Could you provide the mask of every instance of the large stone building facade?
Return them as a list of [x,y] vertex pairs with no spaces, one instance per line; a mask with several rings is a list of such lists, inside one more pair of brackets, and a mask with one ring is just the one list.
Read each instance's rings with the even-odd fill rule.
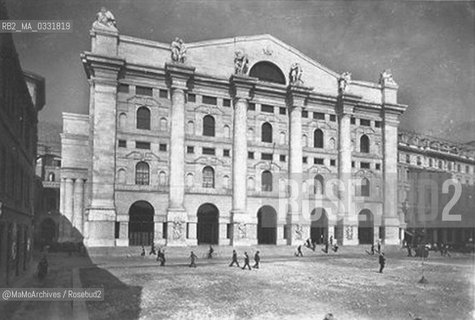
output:
[[[43,108],[45,101],[43,78],[31,73],[24,72],[21,67],[11,34],[4,33],[0,35],[0,287],[4,287],[15,283],[30,267],[32,255],[33,215],[34,215],[33,198],[37,133],[38,112]],[[0,1],[0,20],[8,20],[4,4]]]
[[400,244],[405,221],[398,209],[397,155],[399,118],[407,107],[397,103],[397,85],[388,71],[383,72],[377,83],[353,80],[350,73],[339,74],[326,68],[288,45],[269,35],[229,38],[185,44],[177,38],[172,45],[120,35],[109,12],[101,12],[91,31],[92,50],[81,55],[90,87],[89,115],[63,113],[60,211],[70,223],[61,227],[59,237],[64,241],[84,239],[86,246],[119,246],[155,244],[177,246],[211,243],[223,245],[284,244],[299,243],[310,237],[317,240],[332,236],[343,244],[369,243],[380,238],[387,244]]

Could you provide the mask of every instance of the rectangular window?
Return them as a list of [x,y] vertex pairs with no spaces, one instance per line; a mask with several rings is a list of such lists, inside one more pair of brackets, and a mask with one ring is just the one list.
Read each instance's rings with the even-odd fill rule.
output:
[[263,112],[270,113],[274,113],[274,107],[271,105],[267,105],[263,104],[262,106],[261,104],[261,111]]
[[280,107],[279,110],[279,114],[282,115],[286,115],[286,108],[284,107]]
[[281,155],[280,154],[279,159],[281,162],[285,162],[286,160],[286,155]]
[[167,222],[163,222],[162,227],[162,237],[163,239],[167,239]]
[[217,99],[216,97],[208,96],[202,96],[202,101],[204,104],[217,105]]
[[431,157],[429,160],[429,166],[432,167],[433,165],[433,160]]
[[136,94],[138,95],[153,96],[153,91],[151,87],[136,86]]
[[323,165],[324,163],[324,159],[322,158],[314,158],[314,164]]
[[120,222],[115,222],[115,228],[114,232],[115,236],[115,239],[118,239],[120,236]]
[[168,91],[169,90],[161,89],[159,91],[159,97],[162,98],[168,98]]
[[127,146],[126,140],[119,140],[118,142],[118,146],[121,148],[126,148]]
[[352,168],[355,168],[355,162],[353,161],[351,162]]
[[273,154],[271,153],[262,153],[261,155],[261,159],[263,160],[267,160],[272,161],[273,159]]
[[356,125],[356,120],[353,116],[352,118],[351,116],[350,123],[354,125],[355,123]]
[[409,165],[410,161],[410,155],[408,154],[406,154],[406,163],[408,163]]
[[314,112],[313,117],[314,119],[321,120],[325,120],[325,114],[323,113],[318,112]]
[[381,126],[381,121],[375,121],[375,126],[376,128],[380,128]]
[[360,168],[367,169],[371,168],[370,167],[370,163],[368,162],[361,162],[360,164]]
[[188,102],[192,102],[192,103],[196,102],[196,95],[191,93],[189,93],[188,96]]
[[336,115],[331,114],[330,117],[330,121],[335,122],[336,122]]
[[363,126],[369,126],[371,125],[371,121],[367,119],[360,119],[360,125]]
[[330,162],[330,166],[336,166],[336,160],[335,159],[331,159]]
[[248,159],[254,159],[254,152],[248,152]]
[[194,147],[192,146],[187,146],[187,153],[189,154],[193,154],[194,152]]
[[306,110],[302,110],[302,118],[308,118],[308,111]]
[[229,99],[223,99],[223,106],[226,107],[230,107],[231,105],[231,100]]
[[136,149],[150,149],[150,142],[146,142],[136,141]]
[[249,103],[248,108],[249,111],[255,111],[255,103]]
[[129,93],[129,85],[125,84],[119,84],[118,88],[118,92],[121,93]]
[[376,170],[380,170],[381,168],[381,164],[377,163],[375,166]]
[[159,151],[167,151],[167,144],[159,144]]
[[308,162],[307,158],[308,159],[307,157],[303,157],[302,160],[302,162],[306,164]]
[[209,155],[215,155],[215,148],[211,148],[203,147],[202,150],[202,154]]
[[228,223],[227,226],[226,233],[226,237],[227,239],[231,239],[232,230],[232,226],[234,226],[230,223]]
[[468,173],[469,173],[469,168],[468,164],[465,168],[465,172]]
[[223,157],[230,157],[230,150],[228,149],[224,149],[223,152]]

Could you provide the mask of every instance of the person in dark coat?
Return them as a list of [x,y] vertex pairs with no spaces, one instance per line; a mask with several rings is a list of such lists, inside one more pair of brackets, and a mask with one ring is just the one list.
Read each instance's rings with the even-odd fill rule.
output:
[[297,248],[297,252],[296,254],[297,258],[298,256],[303,257],[303,254],[301,249],[302,247],[300,244]]
[[43,256],[43,257],[38,264],[37,268],[38,274],[38,278],[41,280],[43,280],[45,276],[46,277],[48,270],[48,262],[46,256]]
[[383,273],[383,270],[385,266],[386,258],[385,259],[384,253],[380,253],[379,258],[379,264],[380,266],[379,273]]
[[240,267],[239,264],[237,257],[237,254],[235,250],[233,250],[232,258],[232,262],[230,263],[229,267],[233,266],[235,264],[238,266],[236,267]]
[[256,251],[256,252],[254,256],[255,263],[253,267],[254,268],[259,269],[260,258],[259,251]]
[[382,241],[378,240],[377,245],[377,249],[378,253],[381,253],[381,242]]
[[208,253],[208,259],[212,259],[214,251],[213,247],[210,245]]
[[251,269],[251,267],[249,263],[249,257],[246,251],[244,254],[244,266],[242,267],[243,271],[246,267],[246,265],[249,269],[250,271]]
[[330,236],[329,243],[330,241],[330,246],[334,245],[333,244],[333,236]]
[[339,247],[337,243],[335,241],[334,247],[333,245],[332,250],[336,253],[338,251]]
[[370,254],[373,255],[374,255],[375,252],[374,243],[371,245]]
[[144,246],[142,246],[142,250],[141,255],[143,257],[146,255]]
[[152,241],[151,248],[149,254],[149,255],[153,255],[151,254],[155,255],[156,253],[156,251],[154,243]]
[[190,256],[191,262],[189,266],[190,267],[195,267],[196,269],[196,262],[195,262],[197,258],[197,257],[192,250]]
[[329,244],[328,240],[325,240],[324,245],[325,245],[324,249],[322,249],[323,252],[327,254],[328,254]]

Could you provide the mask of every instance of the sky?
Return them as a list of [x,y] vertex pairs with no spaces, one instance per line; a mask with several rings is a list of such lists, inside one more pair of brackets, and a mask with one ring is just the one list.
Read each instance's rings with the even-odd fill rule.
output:
[[399,85],[398,102],[409,106],[401,120],[400,128],[458,142],[475,141],[475,2],[461,1],[276,1],[267,0],[247,1],[207,1],[107,0],[102,1],[82,0],[5,0],[11,20],[73,20],[73,33],[55,33],[15,34],[14,39],[23,69],[37,73],[46,78],[46,106],[40,114],[40,121],[61,123],[61,112],[88,113],[88,83],[79,57],[81,52],[90,50],[89,31],[98,11],[103,5],[114,14],[121,34],[168,43],[177,36],[188,42],[248,35],[269,34],[292,46],[326,67],[339,73],[350,71],[353,79],[377,82],[380,72],[388,68],[392,70],[394,79]]

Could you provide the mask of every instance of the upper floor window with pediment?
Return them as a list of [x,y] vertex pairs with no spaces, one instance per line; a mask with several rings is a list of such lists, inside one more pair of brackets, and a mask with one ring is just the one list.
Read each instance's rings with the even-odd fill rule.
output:
[[363,153],[369,153],[370,151],[370,141],[368,136],[366,135],[362,135],[360,139],[360,152]]
[[137,126],[136,124],[137,129],[150,130],[151,126],[150,124],[151,122],[151,117],[150,110],[146,107],[139,107],[137,111]]
[[322,130],[318,129],[314,131],[314,148],[323,148],[324,146],[324,135]]
[[262,124],[261,133],[261,141],[263,142],[267,142],[271,143],[273,142],[272,135],[272,126],[270,123],[266,122]]

